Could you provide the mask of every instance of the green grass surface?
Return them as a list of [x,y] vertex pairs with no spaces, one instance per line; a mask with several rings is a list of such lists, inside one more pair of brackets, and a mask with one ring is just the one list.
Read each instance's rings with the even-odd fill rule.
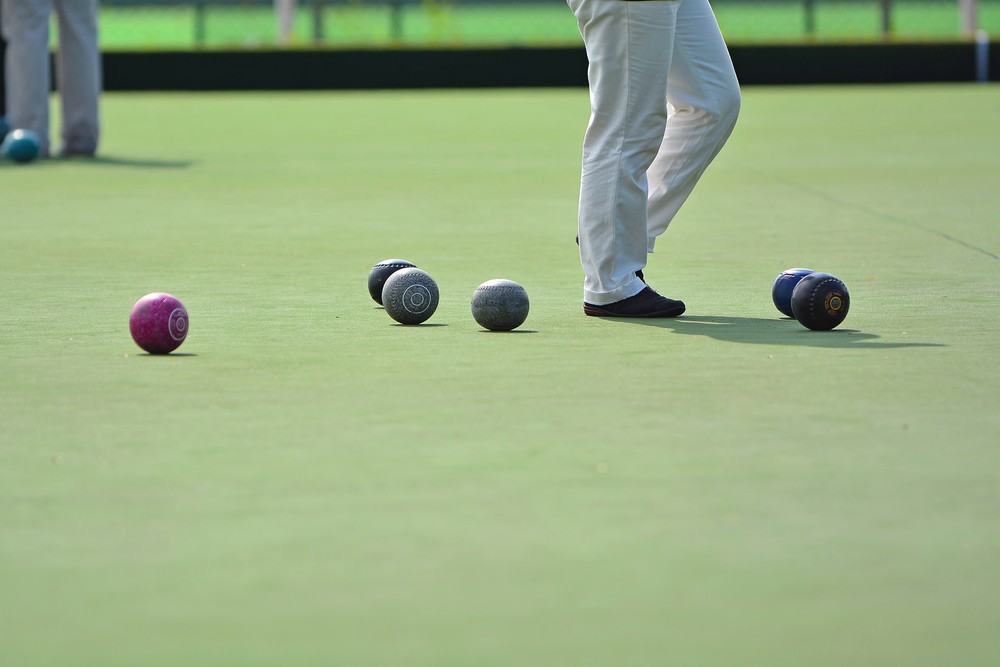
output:
[[[106,95],[102,159],[0,165],[0,615],[3,664],[20,666],[570,666],[899,667],[994,664],[1000,657],[998,502],[1000,209],[1000,87],[922,87],[748,89],[736,134],[660,244],[646,272],[653,285],[689,303],[685,317],[661,323],[591,319],[581,313],[582,278],[573,241],[581,138],[589,107],[585,90],[291,94]],[[773,278],[792,265],[827,270],[846,281],[854,298],[847,321],[834,332],[816,333],[778,315],[769,298]],[[441,307],[425,326],[397,327],[369,298],[365,284],[370,265],[388,257],[406,257],[432,273],[442,289]],[[173,292],[191,311],[191,333],[177,355],[146,357],[128,337],[131,304],[152,290]],[[518,280],[531,294],[532,311],[521,333],[483,333],[468,313],[473,288],[494,276]]]
[[[400,9],[397,20],[388,5],[353,4],[325,9],[322,13],[321,45],[336,47],[439,46],[557,44],[581,44],[576,21],[563,2],[487,5],[438,2]],[[197,15],[193,7],[135,8],[105,7],[102,11],[102,48],[111,49],[192,48],[197,45],[213,48],[252,48],[275,45],[278,34],[273,9],[209,7],[205,12],[200,37]],[[883,39],[879,2],[816,2],[811,35],[803,2],[717,2],[713,5],[726,38],[732,42],[827,40],[852,41]],[[890,40],[960,39],[962,32],[960,14],[955,1],[895,0]],[[313,8],[303,6],[296,14],[292,45],[306,47],[316,44]],[[1000,34],[1000,0],[979,0],[979,26],[994,34]]]

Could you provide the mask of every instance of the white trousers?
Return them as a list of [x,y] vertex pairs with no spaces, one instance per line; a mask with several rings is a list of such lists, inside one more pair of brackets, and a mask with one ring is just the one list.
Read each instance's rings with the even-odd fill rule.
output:
[[581,260],[585,275],[584,301],[603,306],[639,293],[645,286],[634,274],[643,268],[658,236],[664,232],[734,128],[740,107],[740,91],[732,62],[708,0],[566,0],[577,18],[589,60],[589,81],[592,112],[584,140],[578,228]]
[[5,70],[7,115],[11,128],[34,130],[41,138],[43,154],[49,152],[49,96],[51,88],[49,60],[49,20],[54,10],[58,19],[59,47],[56,56],[56,84],[61,97],[63,150],[72,153],[92,154],[96,150],[99,136],[99,120],[98,107],[101,84],[100,56],[98,42],[98,0],[0,0],[4,38],[7,42]]

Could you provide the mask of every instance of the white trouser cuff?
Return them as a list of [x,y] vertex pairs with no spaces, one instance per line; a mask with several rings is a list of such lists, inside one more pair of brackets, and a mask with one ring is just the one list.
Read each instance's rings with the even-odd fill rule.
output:
[[584,289],[584,301],[589,304],[602,306],[611,304],[636,295],[642,291],[647,285],[636,276],[628,284],[608,292],[595,292]]

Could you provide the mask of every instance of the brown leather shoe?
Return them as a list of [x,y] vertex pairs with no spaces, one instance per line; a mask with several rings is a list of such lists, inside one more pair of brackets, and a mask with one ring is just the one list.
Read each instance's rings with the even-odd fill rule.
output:
[[584,302],[584,311],[587,316],[608,317],[655,318],[667,318],[676,317],[684,313],[686,308],[684,302],[666,298],[647,286],[639,293],[631,297],[606,305],[595,305]]

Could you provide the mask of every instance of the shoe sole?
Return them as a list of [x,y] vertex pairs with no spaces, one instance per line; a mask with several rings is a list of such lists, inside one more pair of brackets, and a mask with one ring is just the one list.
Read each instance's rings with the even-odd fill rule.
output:
[[686,309],[685,305],[680,305],[664,310],[641,314],[624,314],[611,312],[601,308],[589,305],[584,305],[584,314],[588,316],[600,317],[639,318],[674,318],[684,313]]

